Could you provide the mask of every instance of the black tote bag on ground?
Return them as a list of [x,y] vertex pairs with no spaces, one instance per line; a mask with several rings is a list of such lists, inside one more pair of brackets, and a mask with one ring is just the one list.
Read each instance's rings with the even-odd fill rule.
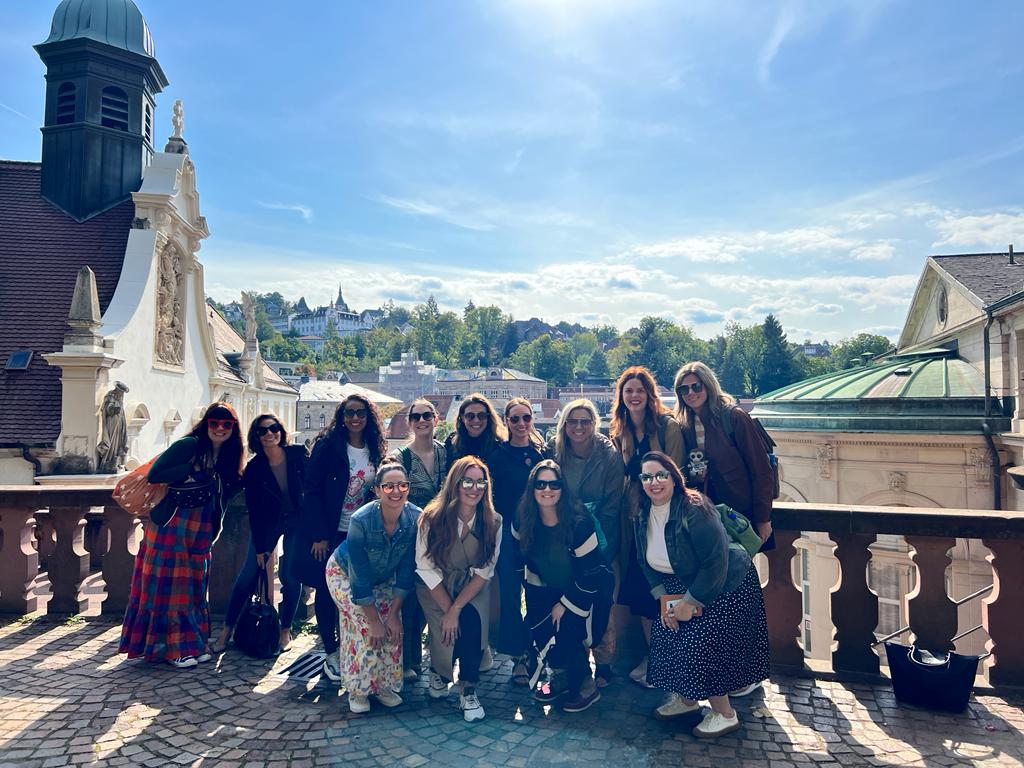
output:
[[901,702],[925,708],[957,713],[965,711],[974,684],[980,657],[963,655],[951,652],[942,657],[923,657],[919,649],[887,641],[885,646],[895,697]]
[[260,569],[258,578],[256,591],[242,610],[234,630],[234,642],[237,647],[251,657],[263,659],[277,656],[279,648],[281,627],[279,616],[275,608],[270,604],[268,582],[266,569]]

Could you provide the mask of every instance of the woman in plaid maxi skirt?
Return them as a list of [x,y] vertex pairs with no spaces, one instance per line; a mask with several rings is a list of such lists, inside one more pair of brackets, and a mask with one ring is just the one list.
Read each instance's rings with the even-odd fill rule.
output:
[[208,575],[212,546],[220,530],[224,507],[239,485],[243,451],[237,415],[231,406],[217,402],[208,408],[203,418],[190,434],[174,443],[154,463],[147,476],[150,482],[179,486],[187,481],[212,480],[214,492],[201,506],[176,506],[168,521],[161,525],[151,520],[146,522],[144,538],[136,558],[128,604],[123,624],[119,651],[131,658],[142,657],[151,662],[168,662],[178,668],[187,668],[209,659],[209,610],[207,597]]

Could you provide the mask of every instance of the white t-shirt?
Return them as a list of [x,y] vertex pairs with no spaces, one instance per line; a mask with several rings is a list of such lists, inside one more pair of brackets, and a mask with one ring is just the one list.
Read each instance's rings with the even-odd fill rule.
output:
[[347,531],[352,514],[362,506],[364,502],[366,485],[372,485],[375,468],[370,461],[370,455],[368,447],[356,448],[349,444],[347,448],[349,467],[349,480],[338,528],[339,531]]
[[672,574],[673,570],[668,555],[665,537],[665,528],[669,518],[670,504],[658,506],[651,506],[647,534],[647,546],[646,555],[649,566],[659,573]]

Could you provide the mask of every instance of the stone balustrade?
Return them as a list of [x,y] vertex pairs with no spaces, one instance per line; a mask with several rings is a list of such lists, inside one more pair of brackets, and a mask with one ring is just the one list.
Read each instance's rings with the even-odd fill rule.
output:
[[[872,646],[878,621],[878,603],[866,580],[870,548],[877,534],[904,535],[913,550],[913,560],[918,570],[917,588],[909,600],[909,624],[919,644],[932,650],[950,649],[957,630],[957,606],[946,593],[945,573],[950,561],[947,554],[957,537],[981,539],[992,553],[994,590],[982,599],[982,625],[989,635],[993,659],[987,675],[994,686],[1024,686],[1024,597],[1017,589],[1024,581],[1024,513],[787,503],[776,503],[773,520],[778,548],[768,554],[768,579],[764,589],[774,664],[784,671],[809,672],[799,640],[802,618],[801,594],[792,579],[791,561],[796,554],[795,542],[804,531],[825,532],[835,543],[841,577],[830,598],[835,631],[832,672],[843,679],[870,678],[879,675],[879,656]],[[82,583],[97,569],[106,593],[99,610],[112,616],[124,612],[142,524],[111,501],[110,487],[54,486],[0,486],[0,613],[25,615],[40,610],[45,597],[47,613],[83,613],[88,602]],[[248,542],[248,519],[238,500],[228,511],[223,533],[214,548],[210,582],[210,602],[213,613],[224,612],[233,580],[244,559]],[[40,577],[41,561],[48,578]]]

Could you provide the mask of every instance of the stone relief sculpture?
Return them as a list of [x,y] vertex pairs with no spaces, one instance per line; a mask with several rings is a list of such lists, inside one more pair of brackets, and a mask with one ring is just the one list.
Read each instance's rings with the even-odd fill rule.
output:
[[823,479],[830,479],[832,475],[832,469],[831,464],[835,457],[835,451],[834,446],[830,443],[826,442],[816,445],[816,452],[819,471],[819,476]]
[[157,319],[156,338],[156,355],[158,360],[171,365],[181,365],[184,358],[184,321],[182,310],[181,281],[182,273],[181,256],[173,242],[161,251],[158,284],[156,315]]
[[115,386],[105,395],[101,410],[102,429],[100,442],[97,446],[97,472],[103,474],[115,473],[124,466],[128,451],[127,434],[127,424],[124,408],[124,395],[130,390],[123,382],[116,382]]

